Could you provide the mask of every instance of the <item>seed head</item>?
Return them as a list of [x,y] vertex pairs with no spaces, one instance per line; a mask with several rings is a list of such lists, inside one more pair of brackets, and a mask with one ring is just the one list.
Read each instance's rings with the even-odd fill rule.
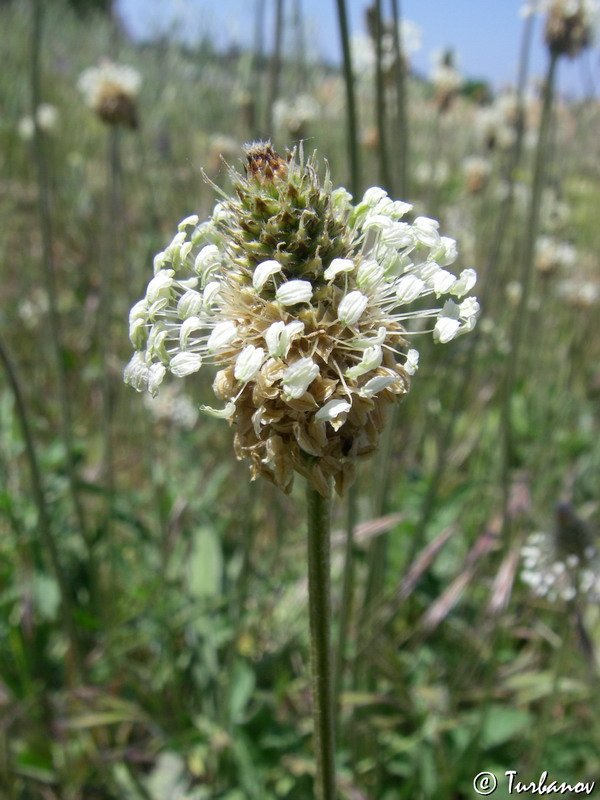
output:
[[78,81],[78,87],[84,97],[86,104],[106,123],[112,125],[123,125],[135,130],[138,126],[137,97],[141,83],[141,74],[131,66],[117,64],[109,60],[104,60],[96,67],[90,67],[81,74]]
[[547,14],[545,26],[545,40],[551,52],[557,55],[565,55],[573,59],[584,49],[590,46],[593,40],[594,13],[596,12],[596,4],[591,0],[551,0],[547,5]]
[[437,320],[430,330],[441,343],[473,328],[479,308],[475,299],[448,300],[440,307],[407,311],[401,307],[427,296],[465,296],[475,283],[475,270],[465,269],[458,278],[445,269],[456,257],[455,241],[439,235],[437,221],[420,216],[411,224],[400,220],[412,207],[389,198],[383,189],[371,187],[356,206],[345,189],[332,189],[327,173],[321,181],[315,154],[306,162],[300,150],[283,159],[266,143],[256,143],[247,148],[246,176],[228,168],[235,193],[218,202],[208,222],[199,223],[197,215],[184,219],[170,245],[155,257],[155,272],[144,297],[130,312],[130,337],[136,351],[125,371],[125,380],[139,390],[156,392],[167,370],[179,378],[195,373],[206,364],[217,365],[213,388],[223,407],[202,409],[208,413],[228,419],[235,429],[234,445],[237,458],[250,460],[253,478],[262,474],[286,492],[290,491],[295,471],[303,475],[322,493],[327,495],[330,476],[341,494],[352,481],[356,460],[375,450],[389,406],[407,393],[418,364],[418,352],[409,346],[409,320]]
[[431,79],[434,90],[434,97],[435,103],[440,113],[445,113],[450,109],[463,83],[463,79],[455,65],[454,55],[452,51],[445,51],[437,60],[431,74]]
[[287,161],[282,158],[272,147],[270,143],[257,142],[244,147],[247,159],[247,173],[250,179],[255,181],[259,184],[265,184],[274,183],[277,179],[284,180],[288,175]]

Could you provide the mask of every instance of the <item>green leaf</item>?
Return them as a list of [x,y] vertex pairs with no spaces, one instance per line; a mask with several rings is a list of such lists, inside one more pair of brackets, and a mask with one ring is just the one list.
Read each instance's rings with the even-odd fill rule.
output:
[[244,713],[253,693],[255,686],[255,673],[245,661],[238,661],[235,665],[231,679],[230,708],[230,712],[231,718],[234,723],[240,723],[243,721]]
[[517,709],[499,706],[490,706],[488,711],[482,733],[482,740],[484,747],[489,748],[497,746],[502,744],[513,738],[525,730],[531,727],[532,722],[531,713]]
[[214,531],[208,527],[204,526],[197,530],[190,548],[189,556],[185,566],[188,586],[191,594],[196,598],[216,596],[220,593],[222,581],[223,559],[220,542]]
[[32,584],[32,588],[35,605],[42,617],[47,620],[52,621],[56,619],[60,603],[60,595],[58,585],[54,578],[44,573],[37,573],[33,579]]

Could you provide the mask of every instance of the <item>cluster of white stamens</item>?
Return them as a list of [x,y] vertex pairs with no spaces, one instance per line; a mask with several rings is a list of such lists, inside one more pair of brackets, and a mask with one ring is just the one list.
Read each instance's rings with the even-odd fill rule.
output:
[[[330,436],[351,420],[343,450],[351,459],[362,452],[358,430],[380,395],[387,401],[405,393],[418,364],[418,351],[406,347],[410,321],[417,320],[422,333],[424,319],[435,320],[430,328],[436,341],[444,343],[473,328],[479,308],[475,298],[462,299],[476,283],[475,270],[465,269],[458,278],[445,268],[456,259],[455,241],[439,235],[437,221],[420,216],[411,224],[400,220],[412,207],[390,199],[382,189],[374,187],[355,208],[344,188],[331,193],[333,221],[347,232],[348,250],[317,270],[289,274],[284,255],[275,250],[272,257],[254,264],[223,232],[232,213],[225,202],[217,204],[210,221],[199,224],[198,216],[185,218],[171,244],[154,258],[155,276],[149,283],[145,297],[130,310],[130,337],[136,352],[125,371],[125,380],[139,390],[155,393],[168,370],[177,377],[189,376],[208,363],[219,367],[213,390],[226,403],[222,409],[203,407],[203,411],[238,422],[238,431],[249,426],[239,424],[240,414],[251,414],[252,444],[241,445],[237,450],[263,464],[280,445],[281,431],[294,430],[295,441],[303,453],[325,457]],[[451,294],[440,307],[403,310],[410,302]],[[293,468],[302,471],[295,454]],[[289,479],[275,481],[287,488]]]
[[590,543],[580,554],[572,553],[557,553],[553,537],[545,532],[537,532],[530,536],[521,550],[523,566],[520,577],[530,588],[533,594],[539,597],[545,597],[552,602],[560,601],[569,602],[579,597],[596,603],[600,597],[600,564],[596,548]]

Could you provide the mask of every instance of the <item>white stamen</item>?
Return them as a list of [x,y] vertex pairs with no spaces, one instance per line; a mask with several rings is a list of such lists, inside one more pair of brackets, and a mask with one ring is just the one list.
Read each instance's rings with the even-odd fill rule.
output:
[[345,325],[352,326],[359,320],[366,308],[368,303],[368,298],[359,291],[352,291],[343,298],[338,307],[338,319]]

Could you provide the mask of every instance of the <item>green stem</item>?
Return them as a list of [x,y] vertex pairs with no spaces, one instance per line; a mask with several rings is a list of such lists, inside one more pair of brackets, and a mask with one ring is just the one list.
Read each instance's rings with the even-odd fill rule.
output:
[[265,0],[255,0],[255,20],[253,52],[249,83],[247,90],[251,98],[251,107],[249,113],[248,123],[256,139],[265,138],[262,131],[261,99],[263,94],[264,37]]
[[284,17],[283,0],[276,0],[275,5],[275,21],[274,46],[271,64],[268,110],[269,130],[273,130],[273,108],[279,94],[279,90],[281,70],[281,59],[283,36],[283,23]]
[[389,156],[387,145],[386,108],[384,79],[382,63],[382,40],[383,32],[381,0],[376,0],[375,7],[375,29],[376,51],[376,117],[378,136],[379,174],[381,185],[388,193],[392,193]]
[[295,57],[297,72],[296,78],[297,82],[297,90],[299,93],[305,91],[307,86],[306,46],[301,0],[295,0],[293,7],[292,25],[294,30],[295,48]]
[[[516,141],[510,156],[507,172],[508,192],[501,206],[492,243],[480,284],[479,297],[482,308],[486,310],[488,297],[492,297],[497,281],[498,263],[511,215],[514,197],[515,175],[521,159],[523,136],[523,98],[527,80],[533,28],[533,15],[527,20],[522,41],[517,95],[519,121]],[[476,368],[476,356],[481,334],[481,327],[477,327],[466,348],[464,369],[461,373],[458,387],[448,423],[441,436],[434,473],[429,483],[407,561],[409,565],[424,542],[426,530],[436,505],[439,488],[445,471],[448,453],[453,437],[455,428]]]
[[360,184],[356,104],[350,44],[349,30],[345,0],[337,0],[338,15],[343,56],[343,68],[346,92],[347,114],[347,126],[348,148],[350,168],[350,192],[357,201]]
[[73,664],[77,684],[82,682],[84,673],[74,617],[74,611],[71,603],[68,580],[62,568],[59,557],[59,548],[50,525],[50,517],[42,484],[41,474],[22,392],[16,371],[2,341],[0,341],[0,360],[4,367],[14,399],[16,412],[25,446],[25,452],[29,467],[33,497],[37,510],[39,533],[48,554],[52,571],[59,588],[62,623],[71,648]]
[[429,190],[427,196],[427,202],[428,212],[432,215],[435,213],[439,198],[439,187],[437,183],[438,168],[441,163],[441,158],[443,143],[442,130],[443,116],[443,112],[438,108],[435,112],[431,137],[431,152],[429,160],[430,166],[432,171]]
[[557,53],[551,54],[544,90],[543,104],[535,162],[531,200],[527,222],[527,233],[523,256],[521,281],[522,291],[513,329],[502,401],[502,424],[503,442],[502,483],[505,499],[507,505],[510,479],[510,469],[514,462],[515,448],[511,403],[516,379],[521,345],[525,328],[533,275],[533,261],[539,225],[547,147],[551,118],[556,70],[558,59]]
[[354,534],[357,518],[358,491],[354,487],[348,493],[346,501],[347,507],[345,556],[341,607],[339,617],[338,640],[335,663],[335,697],[337,714],[339,718],[340,695],[342,690],[344,666],[349,624],[351,619],[354,591]]
[[236,620],[224,660],[224,667],[222,673],[224,679],[220,712],[222,725],[229,733],[233,734],[230,714],[232,695],[234,688],[234,683],[231,678],[238,653],[238,643],[245,624],[245,612],[250,582],[252,575],[252,563],[251,559],[257,530],[255,519],[255,510],[257,503],[257,492],[255,486],[251,485],[246,507],[245,520],[241,533],[242,551],[242,563],[233,588],[233,597],[229,613],[231,618]]
[[51,209],[50,180],[42,133],[38,125],[37,112],[41,97],[41,67],[40,62],[42,38],[43,8],[41,0],[32,0],[32,53],[31,86],[32,116],[34,123],[34,137],[33,144],[38,190],[38,207],[42,244],[42,256],[49,307],[49,336],[55,359],[58,381],[58,396],[60,411],[61,434],[65,450],[65,462],[70,492],[80,534],[89,547],[89,541],[83,507],[79,495],[75,461],[71,401],[69,391],[69,382],[63,353],[61,324],[58,309],[55,268],[53,253],[53,235]]
[[[360,623],[360,630],[364,632],[370,627],[371,621],[370,617],[378,596],[383,590],[385,579],[389,532],[376,537],[369,546],[367,561],[367,574],[364,599]],[[385,429],[386,433],[381,447],[376,456],[375,473],[375,481],[372,490],[372,516],[376,518],[385,515],[388,504],[388,495],[390,487],[391,462],[395,441],[394,435],[398,418],[398,406],[394,405]]]
[[112,305],[115,261],[117,256],[115,244],[120,213],[119,186],[120,161],[119,150],[119,132],[116,126],[111,126],[108,131],[107,148],[107,206],[100,272],[100,299],[98,315],[99,325],[98,336],[102,370],[102,428],[104,437],[102,459],[102,473],[106,497],[106,506],[105,533],[106,539],[110,542],[115,492],[113,436],[113,390],[109,360],[112,347],[111,333],[113,312]]
[[545,744],[551,739],[551,718],[552,712],[560,698],[559,694],[560,682],[567,654],[572,651],[568,644],[573,626],[573,607],[570,603],[564,613],[559,638],[560,643],[556,648],[551,664],[552,676],[552,687],[545,697],[539,714],[531,750],[530,763],[532,771],[541,767]]
[[498,283],[498,263],[503,245],[506,241],[506,231],[511,217],[514,200],[515,181],[523,150],[524,128],[524,98],[529,72],[529,64],[535,15],[532,15],[526,19],[522,40],[518,81],[517,86],[517,135],[507,163],[505,176],[507,187],[506,195],[500,207],[497,223],[491,245],[488,250],[488,255],[483,274],[484,285],[489,296],[493,296],[492,292]]
[[308,484],[307,491],[308,550],[308,579],[309,601],[311,678],[316,759],[315,798],[319,800],[335,800],[336,794],[335,763],[335,726],[333,696],[333,677],[331,643],[330,537],[329,501]]
[[407,68],[405,63],[401,33],[401,13],[400,0],[391,0],[394,26],[393,35],[395,58],[395,67],[396,89],[398,131],[397,142],[398,157],[399,165],[398,190],[399,197],[404,198],[408,196],[408,123],[406,109],[406,86]]

